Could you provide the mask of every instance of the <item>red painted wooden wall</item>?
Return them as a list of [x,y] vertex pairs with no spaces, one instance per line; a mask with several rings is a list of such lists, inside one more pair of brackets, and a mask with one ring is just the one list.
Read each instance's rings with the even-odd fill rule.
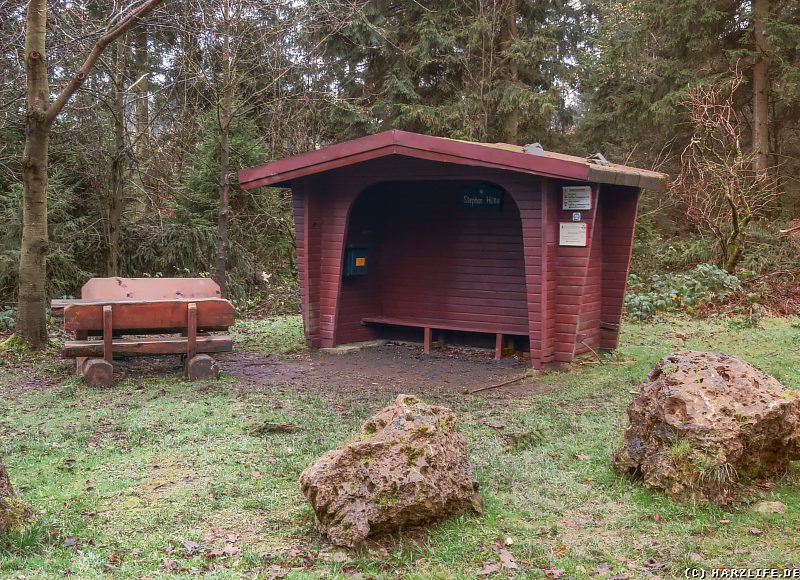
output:
[[462,202],[463,191],[469,181],[400,181],[381,183],[366,190],[356,201],[350,215],[347,244],[369,246],[369,272],[368,276],[342,279],[337,332],[338,342],[353,342],[371,336],[360,323],[364,316],[377,316],[456,323],[466,322],[478,328],[507,330],[507,334],[528,335],[527,300],[521,219],[513,198],[507,194],[502,211],[464,209]]
[[[593,186],[594,208],[581,216],[589,226],[590,245],[585,249],[558,246],[558,221],[570,221],[572,212],[561,211],[561,185],[572,184],[517,172],[452,164],[392,155],[297,180],[292,183],[301,294],[307,339],[312,347],[325,347],[372,338],[375,330],[361,324],[361,318],[379,315],[470,322],[482,327],[509,330],[529,336],[533,366],[572,361],[576,355],[591,349],[615,348],[630,255],[638,190],[609,185]],[[489,181],[507,190],[503,212],[464,210],[459,202],[460,189],[469,181]],[[370,246],[370,273],[364,278],[342,279],[343,250],[348,243]]]

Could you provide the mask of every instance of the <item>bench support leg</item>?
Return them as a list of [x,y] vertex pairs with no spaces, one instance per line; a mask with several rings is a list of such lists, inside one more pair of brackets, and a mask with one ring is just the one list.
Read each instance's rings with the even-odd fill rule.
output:
[[109,387],[113,382],[113,365],[103,358],[86,358],[82,364],[81,373],[86,384],[93,387]]
[[112,312],[112,308],[109,304],[103,307],[103,332],[104,354],[104,358],[111,366],[113,363],[113,335]]
[[196,303],[189,303],[187,310],[187,360],[194,358],[197,353],[196,345],[197,331],[197,307]]
[[186,375],[189,380],[200,380],[216,378],[220,374],[220,369],[216,360],[207,354],[198,354],[190,358],[187,358],[185,370],[186,370]]
[[[75,359],[76,367],[76,373],[79,377],[83,375],[83,365],[87,358],[88,357],[79,357]],[[88,340],[88,331],[83,330],[79,330],[75,332],[75,336],[76,340]]]
[[497,333],[496,335],[495,356],[495,360],[501,360],[502,356],[503,340],[503,333]]
[[429,327],[424,327],[424,340],[423,351],[425,354],[429,354],[431,349],[432,337],[432,329]]

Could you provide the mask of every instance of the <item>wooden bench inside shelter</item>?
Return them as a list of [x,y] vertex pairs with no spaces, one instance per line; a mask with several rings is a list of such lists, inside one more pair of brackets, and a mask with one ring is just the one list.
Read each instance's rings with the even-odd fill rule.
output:
[[209,378],[218,374],[219,367],[210,354],[232,350],[232,340],[229,334],[213,334],[219,331],[226,331],[234,323],[235,313],[233,305],[220,297],[220,289],[213,280],[202,278],[93,278],[83,286],[81,299],[52,301],[51,306],[52,314],[64,317],[64,329],[75,333],[75,340],[65,341],[62,355],[76,359],[77,370],[88,384],[109,385],[113,380],[113,361],[115,354],[140,355],[176,354],[185,356],[185,372],[189,379]]
[[501,360],[502,354],[504,337],[508,335],[527,335],[527,328],[523,325],[516,325],[512,324],[502,325],[493,324],[489,325],[475,322],[453,322],[444,320],[409,318],[402,318],[378,316],[363,318],[361,324],[371,324],[403,326],[422,328],[424,333],[423,352],[426,354],[430,353],[432,342],[432,333],[433,329],[460,332],[470,332],[495,334],[495,360]]

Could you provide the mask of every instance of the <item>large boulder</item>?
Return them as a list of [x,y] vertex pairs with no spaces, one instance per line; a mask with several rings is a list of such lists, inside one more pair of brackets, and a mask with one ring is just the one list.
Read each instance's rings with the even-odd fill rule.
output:
[[399,395],[393,404],[383,409],[365,423],[358,434],[348,443],[321,456],[300,475],[301,490],[315,511],[317,528],[335,544],[348,547],[355,547],[369,535],[397,530],[409,525],[423,524],[470,509],[482,513],[483,503],[469,462],[466,441],[456,430],[456,418],[448,408],[427,405],[409,395]]
[[627,410],[630,422],[621,445],[612,455],[612,463],[617,470],[632,477],[642,478],[645,486],[676,499],[698,499],[723,504],[732,500],[740,484],[757,477],[769,478],[786,472],[790,461],[800,458],[800,401],[797,393],[786,389],[777,380],[742,360],[729,355],[692,351],[672,353],[658,363]]
[[18,527],[27,517],[29,513],[27,509],[20,503],[15,494],[5,467],[0,458],[0,534],[5,533],[13,528]]

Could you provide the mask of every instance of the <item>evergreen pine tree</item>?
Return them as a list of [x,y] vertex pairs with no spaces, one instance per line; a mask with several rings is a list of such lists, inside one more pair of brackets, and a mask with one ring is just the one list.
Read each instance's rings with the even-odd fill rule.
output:
[[335,72],[336,106],[337,135],[396,128],[462,139],[522,143],[547,139],[549,131],[568,122],[570,111],[567,96],[574,81],[574,65],[579,36],[580,12],[571,1],[502,0],[493,2],[481,0],[467,3],[442,0],[427,2],[403,2],[396,0],[370,0],[362,10],[335,24],[336,30],[320,30],[319,34],[330,35],[322,47]]

